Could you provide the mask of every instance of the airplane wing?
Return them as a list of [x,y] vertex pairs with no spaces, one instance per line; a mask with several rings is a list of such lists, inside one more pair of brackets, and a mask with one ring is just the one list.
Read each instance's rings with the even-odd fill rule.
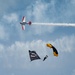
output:
[[25,25],[22,25],[22,30],[25,30]]
[[26,17],[24,16],[23,15],[22,22],[26,22]]

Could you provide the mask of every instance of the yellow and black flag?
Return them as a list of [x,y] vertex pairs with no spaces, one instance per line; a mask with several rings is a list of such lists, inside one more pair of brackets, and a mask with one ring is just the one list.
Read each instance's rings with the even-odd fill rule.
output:
[[29,53],[30,59],[31,61],[39,59],[41,59],[38,54],[34,51],[30,51],[29,49]]
[[58,56],[58,52],[56,48],[51,44],[46,44],[46,46],[53,49],[53,52],[54,56]]

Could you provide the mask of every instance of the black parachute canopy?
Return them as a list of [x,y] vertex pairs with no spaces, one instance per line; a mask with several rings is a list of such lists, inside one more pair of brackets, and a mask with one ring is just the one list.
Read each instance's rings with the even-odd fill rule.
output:
[[30,51],[29,49],[29,53],[30,59],[31,61],[39,59],[41,59],[38,54],[34,51]]

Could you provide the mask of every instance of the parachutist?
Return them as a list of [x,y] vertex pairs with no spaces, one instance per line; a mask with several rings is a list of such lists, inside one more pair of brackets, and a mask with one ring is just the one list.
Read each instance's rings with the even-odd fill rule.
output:
[[46,55],[43,60],[43,61],[47,59],[48,55]]

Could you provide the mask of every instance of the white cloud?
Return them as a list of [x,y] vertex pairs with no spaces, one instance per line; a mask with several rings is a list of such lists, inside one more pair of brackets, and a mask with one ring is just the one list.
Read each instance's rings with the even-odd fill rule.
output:
[[15,6],[16,6],[16,1],[15,0],[11,1],[10,0],[4,1],[6,0],[0,0],[0,14],[1,16],[5,13],[9,11],[9,8],[11,8]]
[[[15,27],[15,29],[17,29],[18,30],[18,28],[20,28],[20,26],[18,26],[18,19],[19,19],[18,16],[16,13],[5,14],[5,15],[3,15],[2,19],[1,19],[1,22],[0,22],[0,39],[6,41],[6,40],[9,40],[10,35],[13,33],[11,32],[13,30],[14,33],[14,27]],[[13,26],[12,29],[11,29],[11,26]],[[11,30],[10,30],[11,29]]]
[[1,58],[4,50],[4,46],[0,44],[0,56]]
[[3,19],[7,21],[8,23],[17,22],[18,20],[18,15],[15,13],[10,13],[12,14],[5,15],[4,14]]
[[[43,59],[43,57],[47,54],[48,54],[49,49],[48,51],[49,48],[46,47],[46,43],[50,43],[54,45],[57,49],[59,52],[60,55],[60,52],[68,52],[66,53],[70,52],[74,52],[73,51],[75,47],[75,38],[74,40],[75,36],[74,35],[72,36],[65,36],[67,37],[64,36],[63,38],[57,39],[54,41],[46,41],[38,40],[36,41],[34,40],[30,42],[21,42],[17,41],[13,44],[7,47],[3,45],[0,45],[0,50],[1,58],[3,59],[3,63],[5,64],[2,64],[6,67],[11,68],[28,68],[29,65],[29,68],[32,64],[28,63],[30,62],[30,60],[28,50],[35,50],[42,59]],[[35,66],[36,67],[37,67],[37,63],[35,63],[37,62],[33,63]],[[40,63],[39,64],[40,66]]]
[[71,0],[72,5],[75,6],[75,0]]
[[68,52],[72,52],[74,50],[75,42],[75,36],[73,35],[71,36],[66,36],[60,39],[55,40],[54,45],[59,49],[57,50]]
[[46,8],[47,10],[48,6],[47,4],[40,1],[35,1],[37,2],[33,5],[33,9],[32,14],[35,18],[35,21],[44,21],[42,20],[46,18],[47,19],[45,16]]
[[72,75],[75,75],[75,71],[74,69]]
[[[37,1],[33,5],[30,5],[30,6],[29,5],[26,11],[27,12],[27,17],[31,17],[31,20],[32,20],[32,17],[34,22],[52,22],[50,21],[51,19],[49,18],[49,15],[47,14],[48,11],[47,11],[51,5],[54,6],[54,1],[51,1],[51,3],[46,3],[46,2],[43,2],[39,0],[39,1]],[[32,31],[33,31],[33,33],[36,33],[36,34],[44,34],[45,32],[49,32],[52,33],[54,31],[54,27],[52,26],[51,27],[49,26],[49,27],[46,27],[46,26],[32,26]],[[51,9],[52,10],[52,9]],[[50,11],[50,10],[49,10]],[[34,31],[33,30],[34,30]]]
[[9,37],[8,33],[6,32],[4,26],[0,25],[0,39],[3,40],[7,40]]

